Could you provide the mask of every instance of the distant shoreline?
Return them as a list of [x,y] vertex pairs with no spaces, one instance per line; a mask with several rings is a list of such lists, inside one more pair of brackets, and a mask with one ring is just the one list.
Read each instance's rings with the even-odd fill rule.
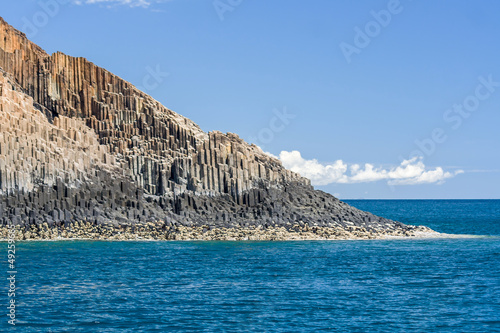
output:
[[407,199],[372,199],[344,199],[339,198],[339,200],[344,201],[396,201],[499,201],[500,199],[496,199],[492,198],[488,199],[451,199],[453,198],[445,199],[427,199],[423,198],[417,199],[413,198]]

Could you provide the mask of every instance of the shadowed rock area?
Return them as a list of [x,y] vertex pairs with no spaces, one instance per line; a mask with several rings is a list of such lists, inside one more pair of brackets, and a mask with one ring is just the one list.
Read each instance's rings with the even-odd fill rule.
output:
[[[180,234],[215,232],[213,239],[225,239],[214,230],[268,230],[280,230],[286,233],[309,233],[314,230],[332,229],[348,238],[349,231],[360,230],[367,235],[413,235],[417,228],[379,217],[356,209],[321,191],[314,190],[309,180],[284,168],[280,161],[263,153],[257,146],[246,143],[235,134],[215,132],[205,133],[192,121],[170,110],[126,81],[82,58],[76,58],[60,53],[49,55],[0,18],[0,221],[4,227],[0,233],[4,239],[7,224],[16,224],[20,238],[29,239],[66,237],[87,238],[103,238],[91,235],[96,230],[110,230],[110,236],[150,227],[157,235],[152,239],[179,239]],[[265,236],[261,239],[281,239],[286,237]],[[207,239],[202,236],[190,236],[194,239]]]

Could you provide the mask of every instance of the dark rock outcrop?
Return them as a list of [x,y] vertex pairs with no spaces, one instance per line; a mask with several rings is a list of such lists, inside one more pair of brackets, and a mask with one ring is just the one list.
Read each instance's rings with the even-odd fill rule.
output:
[[205,133],[192,121],[168,109],[124,80],[82,58],[76,58],[60,53],[49,55],[0,18],[0,217],[3,224],[11,221],[28,229],[32,226],[45,224],[58,227],[82,220],[95,224],[129,225],[139,222],[164,221],[167,226],[234,228],[239,227],[286,228],[333,227],[342,228],[361,227],[367,230],[404,231],[413,228],[353,208],[326,193],[314,190],[309,180],[284,168],[280,161],[263,153],[257,146],[248,144],[235,134],[215,132]]

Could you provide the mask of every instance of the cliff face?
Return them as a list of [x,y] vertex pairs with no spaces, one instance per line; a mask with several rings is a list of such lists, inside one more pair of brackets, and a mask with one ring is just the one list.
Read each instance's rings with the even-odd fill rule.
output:
[[284,168],[278,160],[265,154],[256,146],[247,144],[235,134],[215,132],[205,133],[192,121],[168,109],[129,83],[84,59],[71,57],[61,53],[49,55],[0,18],[0,190],[0,212],[5,222],[8,218],[25,225],[47,222],[59,225],[83,218],[94,223],[133,223],[139,221],[167,220],[170,224],[227,226],[231,227],[255,225],[290,227],[295,224],[345,227],[356,225],[377,229],[402,228],[401,224],[354,209],[326,193],[314,190],[307,179]]

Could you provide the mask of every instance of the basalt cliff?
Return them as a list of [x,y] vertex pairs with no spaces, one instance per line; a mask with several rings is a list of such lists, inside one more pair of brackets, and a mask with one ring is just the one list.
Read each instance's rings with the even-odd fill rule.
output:
[[215,132],[205,133],[192,121],[170,110],[128,82],[83,58],[75,58],[62,53],[48,54],[0,18],[0,220],[3,239],[8,228],[14,228],[19,239],[61,238],[154,239],[276,239],[371,238],[392,235],[411,236],[429,229],[409,226],[358,210],[321,191],[314,190],[309,180],[283,167],[280,161],[263,153],[257,146],[246,143],[235,134]]

